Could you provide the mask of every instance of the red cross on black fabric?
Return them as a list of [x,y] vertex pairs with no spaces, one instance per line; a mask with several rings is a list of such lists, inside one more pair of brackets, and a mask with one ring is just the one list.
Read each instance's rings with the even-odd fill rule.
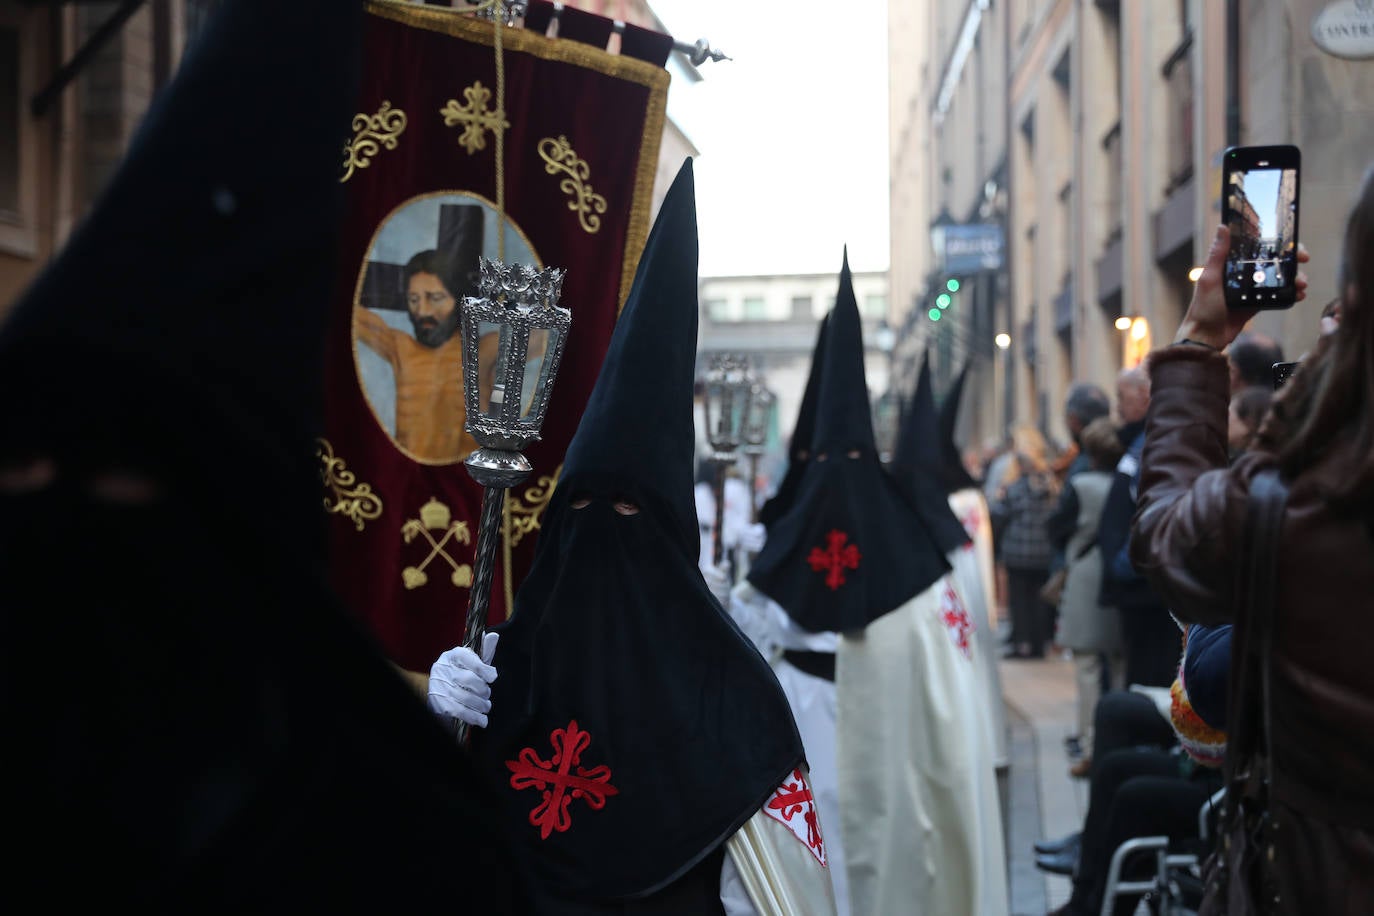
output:
[[517,790],[532,788],[542,791],[542,802],[530,812],[529,822],[540,830],[540,839],[547,839],[554,832],[567,832],[571,825],[569,806],[574,799],[584,799],[592,810],[602,810],[608,797],[618,794],[619,790],[610,784],[611,770],[605,765],[587,769],[579,766],[581,755],[591,744],[591,734],[580,729],[575,719],[564,729],[555,729],[549,737],[555,752],[550,760],[542,760],[533,748],[522,749],[517,760],[506,761],[506,767],[511,770],[510,785]]
[[813,548],[807,560],[813,571],[827,571],[825,583],[831,590],[838,590],[846,581],[844,574],[844,569],[857,570],[861,559],[861,554],[856,545],[846,543],[849,535],[837,530],[831,530],[827,536],[827,546],[823,549],[819,547]]

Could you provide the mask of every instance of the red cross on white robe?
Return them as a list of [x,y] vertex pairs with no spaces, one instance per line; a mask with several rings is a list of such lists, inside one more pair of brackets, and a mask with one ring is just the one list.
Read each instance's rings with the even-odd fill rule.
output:
[[824,868],[827,864],[825,845],[821,834],[812,791],[799,767],[778,787],[764,809],[767,815],[787,827],[807,848]]
[[940,618],[949,632],[951,640],[966,658],[972,659],[970,637],[977,627],[953,588],[946,580],[941,596]]

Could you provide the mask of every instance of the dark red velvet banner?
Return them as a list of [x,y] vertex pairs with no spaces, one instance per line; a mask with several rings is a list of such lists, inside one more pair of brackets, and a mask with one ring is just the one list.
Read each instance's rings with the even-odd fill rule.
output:
[[454,332],[458,303],[476,292],[477,257],[498,255],[496,130],[504,130],[505,261],[567,268],[561,303],[573,312],[572,327],[540,441],[525,452],[536,470],[508,498],[504,542],[498,553],[490,621],[506,618],[506,555],[512,584],[517,587],[532,557],[539,520],[595,380],[646,236],[669,77],[663,68],[576,42],[503,28],[504,119],[498,115],[494,25],[443,10],[380,2],[368,5],[365,73],[342,175],[347,197],[336,307],[327,341],[326,434],[320,445],[334,586],[402,667],[425,672],[438,654],[460,642],[470,592],[482,492],[461,463],[475,445],[463,430],[461,336]]

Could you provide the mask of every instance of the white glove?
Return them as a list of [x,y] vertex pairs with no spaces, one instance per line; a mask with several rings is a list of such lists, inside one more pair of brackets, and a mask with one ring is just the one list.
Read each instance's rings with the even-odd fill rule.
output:
[[740,546],[749,553],[757,553],[761,551],[765,543],[766,537],[766,529],[762,523],[753,523],[743,527],[739,540]]
[[730,597],[732,586],[728,572],[724,566],[708,565],[702,568],[703,575],[712,594],[720,603],[723,608],[729,609]]
[[491,684],[497,679],[497,670],[490,665],[499,639],[499,633],[489,632],[483,636],[481,657],[468,648],[461,646],[450,649],[441,655],[431,667],[428,690],[428,705],[433,712],[441,716],[462,721],[470,726],[485,727],[488,723],[487,713],[490,709]]

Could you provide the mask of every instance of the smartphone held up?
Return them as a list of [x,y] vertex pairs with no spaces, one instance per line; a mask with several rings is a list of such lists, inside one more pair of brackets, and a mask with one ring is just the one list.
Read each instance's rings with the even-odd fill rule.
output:
[[1285,309],[1296,302],[1298,266],[1298,238],[1301,158],[1298,148],[1292,145],[1232,147],[1223,154],[1222,195],[1222,219],[1230,230],[1230,249],[1226,262],[1224,287],[1228,308]]

